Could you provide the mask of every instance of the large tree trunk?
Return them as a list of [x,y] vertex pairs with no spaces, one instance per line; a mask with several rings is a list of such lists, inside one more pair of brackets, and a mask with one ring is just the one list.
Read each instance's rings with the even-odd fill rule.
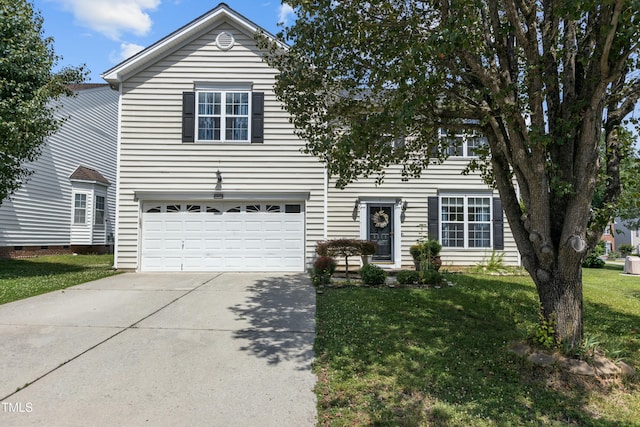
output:
[[542,313],[545,320],[551,321],[556,333],[556,339],[561,340],[560,344],[568,348],[574,348],[580,345],[583,335],[583,305],[582,274],[580,266],[569,273],[565,272],[554,271],[549,279],[544,281],[536,280],[536,285],[541,305]]

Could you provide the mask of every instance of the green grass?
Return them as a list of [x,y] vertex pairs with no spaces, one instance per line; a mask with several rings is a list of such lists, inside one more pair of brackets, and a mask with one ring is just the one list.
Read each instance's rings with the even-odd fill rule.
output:
[[[640,426],[640,389],[638,379],[601,381],[571,376],[556,367],[535,367],[507,349],[512,342],[525,339],[538,320],[538,302],[534,286],[528,277],[460,275],[454,277],[455,287],[439,289],[340,288],[328,289],[317,297],[317,330],[315,371],[317,375],[318,425],[345,426],[504,426],[533,425]],[[585,332],[611,357],[621,358],[638,369],[640,365],[640,345],[636,330],[640,327],[640,277],[621,276],[621,267],[609,267],[603,270],[584,270]]]
[[26,259],[0,259],[0,304],[2,304],[72,286],[109,276],[117,273],[112,269],[113,255],[61,255],[59,256],[48,256]]

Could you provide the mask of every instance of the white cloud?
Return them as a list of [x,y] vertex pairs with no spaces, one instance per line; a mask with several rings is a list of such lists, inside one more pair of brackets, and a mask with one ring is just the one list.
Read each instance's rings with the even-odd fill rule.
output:
[[121,49],[120,56],[121,60],[124,60],[134,55],[144,49],[144,46],[139,45],[132,43],[127,43],[125,42],[120,45]]
[[289,18],[294,17],[295,13],[292,7],[286,3],[282,3],[279,9],[279,11],[278,24],[286,26],[288,23]]
[[145,12],[155,10],[160,4],[161,0],[55,0],[67,9],[71,11],[79,24],[98,32],[114,40],[120,40],[121,34],[129,32],[141,36],[147,34],[152,24],[151,17]]
[[144,49],[144,47],[133,43],[124,42],[120,44],[120,52],[112,51],[109,56],[109,60],[113,63],[119,63],[129,58]]

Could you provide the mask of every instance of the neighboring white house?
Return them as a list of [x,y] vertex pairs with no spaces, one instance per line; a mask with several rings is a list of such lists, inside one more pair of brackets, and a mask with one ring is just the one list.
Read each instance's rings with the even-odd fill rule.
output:
[[61,99],[62,108],[57,111],[56,118],[65,117],[66,121],[57,133],[48,138],[42,149],[41,157],[27,166],[35,172],[22,187],[0,205],[0,257],[16,257],[75,252],[107,252],[113,245],[114,237],[118,95],[105,84],[88,84],[73,86],[76,96]]
[[260,28],[222,3],[215,8],[101,75],[120,95],[120,117],[118,193],[118,223],[116,229],[116,268],[140,271],[303,271],[314,261],[316,242],[333,238],[360,238],[378,241],[378,251],[373,261],[388,267],[412,266],[409,248],[423,233],[439,239],[444,244],[442,255],[445,265],[472,265],[490,256],[494,249],[504,255],[504,262],[513,265],[520,261],[496,192],[488,188],[477,175],[460,175],[480,140],[461,137],[454,156],[443,164],[431,166],[421,179],[402,182],[399,168],[391,168],[383,185],[375,187],[373,180],[361,180],[344,190],[337,190],[318,159],[300,152],[305,143],[296,136],[291,122],[272,91],[277,71],[267,66],[253,36]]

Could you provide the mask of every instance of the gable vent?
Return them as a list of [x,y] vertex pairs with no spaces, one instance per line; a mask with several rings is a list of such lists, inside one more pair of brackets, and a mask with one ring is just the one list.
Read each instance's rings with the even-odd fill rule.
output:
[[232,34],[228,32],[224,31],[223,30],[216,38],[216,44],[219,48],[223,50],[227,50],[231,48],[233,45],[235,40]]

